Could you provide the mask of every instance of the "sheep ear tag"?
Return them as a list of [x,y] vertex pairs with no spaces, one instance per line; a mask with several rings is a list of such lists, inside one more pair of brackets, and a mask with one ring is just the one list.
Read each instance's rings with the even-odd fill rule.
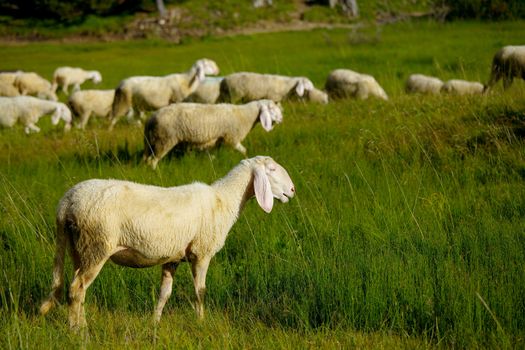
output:
[[254,172],[254,190],[257,201],[259,205],[266,213],[270,213],[273,207],[273,196],[270,183],[266,174],[264,166],[258,166]]
[[272,122],[271,115],[267,106],[265,105],[261,105],[259,116],[262,127],[268,132],[272,130]]

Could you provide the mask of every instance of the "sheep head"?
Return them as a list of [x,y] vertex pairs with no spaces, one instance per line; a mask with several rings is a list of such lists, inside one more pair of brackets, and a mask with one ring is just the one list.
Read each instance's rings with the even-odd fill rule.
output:
[[51,117],[51,121],[53,125],[57,125],[59,123],[60,119],[64,120],[64,121],[66,125],[66,130],[70,129],[70,125],[72,120],[71,112],[67,106],[65,104],[61,103],[57,103],[56,108],[52,116]]
[[260,100],[259,103],[259,119],[263,128],[267,131],[271,131],[273,127],[272,122],[281,123],[283,118],[281,108],[274,102],[270,100]]
[[304,95],[305,91],[309,91],[314,89],[314,85],[313,84],[309,79],[302,77],[301,77],[297,79],[297,83],[295,86],[295,90],[298,96],[301,97]]
[[219,69],[217,65],[214,61],[209,59],[204,58],[197,61],[196,61],[193,67],[199,71],[201,71],[203,76],[202,75],[202,80],[204,79],[204,75],[218,75],[219,73]]
[[305,96],[309,101],[314,102],[325,104],[328,104],[329,100],[328,95],[327,93],[321,90],[315,88],[311,90],[307,90]]
[[95,71],[90,71],[90,78],[93,82],[93,83],[97,84],[101,82],[102,81],[102,77],[100,73],[101,72]]
[[273,199],[276,198],[285,203],[295,196],[295,187],[290,177],[285,169],[270,157],[262,156],[258,156],[253,158],[241,161],[243,162],[252,168],[254,179],[253,183],[255,196],[259,205],[265,212],[270,213],[273,207]]

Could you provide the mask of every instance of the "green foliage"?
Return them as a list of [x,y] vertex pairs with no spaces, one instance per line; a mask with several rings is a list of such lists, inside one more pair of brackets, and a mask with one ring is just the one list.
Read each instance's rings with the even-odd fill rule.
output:
[[[390,96],[390,101],[335,101],[327,105],[284,103],[284,122],[268,134],[257,124],[244,143],[250,155],[269,154],[288,169],[297,189],[297,196],[287,204],[276,203],[270,216],[261,211],[253,201],[248,204],[220,252],[211,262],[207,282],[207,320],[198,324],[188,301],[194,299],[190,272],[186,264],[177,271],[173,294],[158,328],[149,323],[159,286],[159,269],[125,269],[108,263],[87,292],[88,340],[68,332],[64,305],[43,319],[34,313],[49,290],[54,246],[54,215],[58,199],[74,184],[88,178],[118,178],[168,187],[200,180],[208,183],[223,175],[243,158],[227,146],[205,152],[192,151],[163,159],[155,172],[141,164],[142,129],[122,122],[110,133],[105,121],[91,120],[87,131],[73,130],[66,135],[43,117],[41,134],[25,136],[20,126],[0,131],[0,236],[0,348],[106,347],[301,348],[412,348],[416,347],[523,348],[525,336],[525,244],[523,223],[525,219],[525,82],[518,81],[505,93],[499,85],[487,96],[408,96],[402,90],[407,74],[418,72],[446,79],[454,78],[487,81],[493,53],[504,44],[521,40],[524,22],[496,23],[412,23],[348,30],[321,30],[209,39],[175,46],[161,41],[66,44],[41,43],[2,46],[4,68],[34,70],[48,78],[59,64],[101,70],[104,80],[98,88],[114,88],[122,78],[132,75],[160,75],[187,70],[196,58],[207,57],[216,60],[223,74],[244,70],[309,76],[319,88],[331,69],[345,67],[374,75]],[[73,274],[68,260],[67,282]]]
[[458,18],[464,19],[468,18],[494,20],[525,18],[525,2],[521,0],[440,0],[442,3],[450,8],[449,18],[457,19]]

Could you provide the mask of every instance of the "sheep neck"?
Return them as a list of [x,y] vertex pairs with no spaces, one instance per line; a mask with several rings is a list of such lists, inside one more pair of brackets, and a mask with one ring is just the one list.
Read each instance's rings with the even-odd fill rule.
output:
[[49,114],[54,112],[58,106],[58,103],[51,101],[42,100],[41,103],[44,108],[43,109],[44,114]]
[[212,184],[212,186],[216,191],[218,196],[226,211],[232,215],[232,219],[234,220],[238,217],[244,206],[247,200],[254,196],[253,183],[253,175],[250,167],[244,164],[240,164],[229,172],[226,176]]

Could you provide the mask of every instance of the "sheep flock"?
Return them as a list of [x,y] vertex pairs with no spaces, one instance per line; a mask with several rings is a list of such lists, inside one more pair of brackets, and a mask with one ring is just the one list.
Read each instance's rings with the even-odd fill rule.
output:
[[[135,118],[144,129],[143,161],[154,170],[162,158],[179,143],[187,143],[198,149],[207,149],[223,143],[240,152],[245,158],[225,176],[210,185],[198,182],[187,185],[166,188],[118,180],[91,179],[74,185],[60,200],[56,214],[56,247],[51,292],[40,308],[41,314],[46,314],[60,302],[64,281],[64,254],[67,249],[72,256],[75,273],[69,291],[69,324],[73,329],[87,325],[83,308],[86,290],[108,260],[123,266],[136,267],[162,266],[162,279],[159,299],[153,318],[159,322],[165,304],[171,294],[173,275],[178,264],[185,261],[191,263],[196,297],[195,308],[200,319],[204,316],[204,296],[206,273],[211,259],[223,246],[228,233],[248,200],[253,197],[265,212],[270,213],[275,198],[285,203],[295,195],[295,188],[287,171],[270,157],[262,156],[247,158],[249,152],[241,143],[258,123],[267,133],[284,121],[282,102],[326,104],[333,100],[378,98],[388,103],[389,97],[375,77],[346,68],[337,68],[328,73],[323,90],[315,87],[309,77],[245,72],[236,72],[220,77],[217,63],[207,58],[200,58],[187,71],[160,76],[126,76],[112,89],[80,89],[87,80],[97,84],[103,81],[100,71],[67,66],[57,67],[50,82],[35,72],[14,71],[0,73],[0,126],[9,128],[20,122],[27,134],[40,132],[36,124],[42,116],[50,114],[53,126],[64,120],[66,132],[73,125],[80,129],[88,128],[90,117],[103,118],[111,131],[124,115],[130,120]],[[515,78],[525,79],[525,46],[505,46],[494,55],[488,84],[457,79],[444,81],[437,77],[414,73],[406,79],[405,92],[409,94],[434,95],[446,94],[463,95],[481,95],[488,92],[501,78],[505,89],[509,88]],[[67,104],[58,102],[59,96],[67,100]]]

